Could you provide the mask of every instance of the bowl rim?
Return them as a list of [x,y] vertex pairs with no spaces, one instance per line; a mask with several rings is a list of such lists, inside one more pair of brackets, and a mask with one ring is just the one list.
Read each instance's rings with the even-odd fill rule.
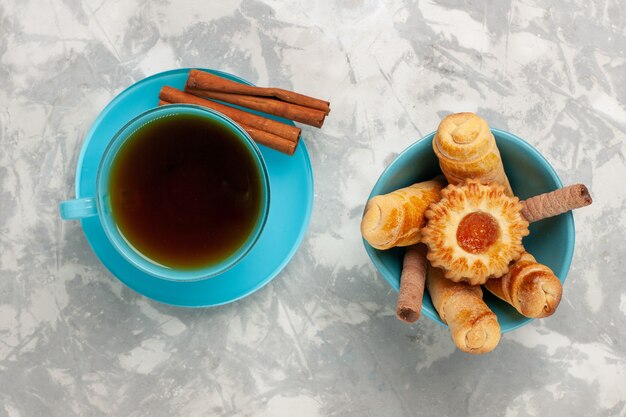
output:
[[[490,128],[495,138],[504,137],[525,149],[529,153],[546,169],[550,176],[556,183],[560,189],[564,186],[556,171],[544,156],[536,149],[522,138],[510,132],[496,128]],[[559,280],[564,283],[570,270],[575,244],[575,227],[573,215],[570,211],[564,214],[566,225],[566,240],[565,257],[561,263],[559,271],[554,271]],[[395,164],[418,146],[428,146],[427,142],[432,141],[436,132],[435,130],[409,145],[392,160],[380,174],[369,195],[367,201],[373,197],[380,194],[380,189],[383,185],[381,181],[398,168]],[[366,240],[362,239],[366,251],[376,270],[389,285],[398,293],[399,289],[398,282],[391,278],[396,276],[388,269],[386,265],[378,260],[378,252],[383,252],[370,246]],[[448,327],[440,318],[435,309],[426,308],[422,303],[421,314],[442,326]],[[505,328],[501,327],[501,333],[508,333],[532,322],[534,318],[525,317],[520,314],[519,322]]]

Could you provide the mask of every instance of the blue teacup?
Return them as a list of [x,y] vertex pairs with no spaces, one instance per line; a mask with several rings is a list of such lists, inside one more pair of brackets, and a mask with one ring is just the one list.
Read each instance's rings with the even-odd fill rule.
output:
[[[260,151],[248,134],[237,124],[227,117],[215,111],[194,105],[176,104],[150,109],[131,120],[117,132],[108,145],[98,165],[96,180],[95,195],[62,202],[60,206],[61,217],[65,220],[81,219],[95,216],[99,218],[108,239],[122,257],[139,269],[157,278],[176,281],[187,281],[210,278],[224,272],[236,264],[247,255],[259,238],[266,222],[269,212],[270,190],[269,179],[266,166]],[[249,151],[258,172],[261,203],[258,217],[249,234],[242,244],[227,256],[214,263],[194,269],[175,268],[161,264],[142,253],[129,242],[116,223],[111,206],[110,182],[113,163],[124,145],[135,136],[137,132],[157,119],[187,115],[202,119],[213,125],[218,124],[226,129]]]

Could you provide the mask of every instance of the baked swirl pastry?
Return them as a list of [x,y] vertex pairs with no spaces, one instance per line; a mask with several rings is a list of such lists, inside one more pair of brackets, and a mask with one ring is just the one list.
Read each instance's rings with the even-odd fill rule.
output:
[[398,246],[409,246],[420,241],[420,230],[425,222],[424,213],[430,204],[439,200],[441,190],[446,184],[445,178],[441,175],[432,180],[417,183],[384,195],[378,195],[369,200],[366,206],[361,225],[361,232],[365,240],[374,248],[384,250]]
[[463,183],[465,179],[476,179],[483,183],[495,182],[504,186],[507,195],[513,196],[494,137],[486,121],[473,113],[465,112],[447,115],[440,123],[433,141],[433,149],[439,160],[440,166],[449,183],[454,184]]
[[497,345],[501,337],[501,330],[496,316],[483,301],[482,297],[483,293],[480,286],[473,286],[466,283],[456,283],[444,278],[441,269],[430,266],[428,269],[426,282],[432,302],[442,321],[448,325],[453,340],[459,349],[465,352],[475,354],[485,353],[493,350]]
[[473,285],[482,284],[489,278],[498,278],[508,272],[510,262],[518,259],[523,251],[522,238],[528,234],[528,223],[520,213],[521,205],[517,197],[508,197],[503,186],[493,183],[486,186],[475,180],[468,180],[462,185],[449,185],[441,191],[442,199],[438,202],[431,205],[425,214],[428,222],[421,232],[422,240],[429,248],[427,257],[433,266],[444,269],[445,277],[455,282],[464,281]]
[[536,261],[530,253],[524,252],[519,259],[511,264],[509,272],[500,278],[489,279],[484,285],[486,289],[504,301],[512,305],[522,315],[532,318],[541,318],[550,316],[554,313],[560,302],[562,295],[562,284],[550,268]]

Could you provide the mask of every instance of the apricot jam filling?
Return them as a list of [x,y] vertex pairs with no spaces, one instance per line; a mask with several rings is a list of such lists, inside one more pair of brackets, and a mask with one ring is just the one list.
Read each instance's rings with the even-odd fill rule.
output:
[[492,215],[481,211],[477,211],[465,215],[459,224],[456,234],[457,242],[462,249],[470,253],[475,254],[483,253],[488,250],[490,246],[494,244],[498,239],[500,235],[500,228],[498,223]]

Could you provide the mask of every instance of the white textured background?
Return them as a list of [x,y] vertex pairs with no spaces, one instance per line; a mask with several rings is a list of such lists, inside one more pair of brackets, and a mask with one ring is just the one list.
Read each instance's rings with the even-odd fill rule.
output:
[[[285,1],[0,0],[0,416],[303,416],[589,416],[626,416],[625,182],[626,178],[626,2],[617,0],[534,1],[379,1],[375,0]],[[78,224],[60,222],[56,203],[73,195],[75,168],[84,135],[107,102],[128,85],[158,71],[190,65],[230,71],[260,85],[280,86],[331,100],[333,110],[323,129],[303,128],[314,167],[316,192],[313,216],[307,237],[291,264],[267,287],[242,301],[215,309],[183,310],[154,303],[128,289],[107,272],[90,249]],[[540,150],[554,166],[565,183],[583,182],[590,186],[595,200],[593,206],[576,212],[577,248],[558,313],[505,336],[495,352],[476,358],[457,352],[446,330],[425,319],[410,327],[393,318],[395,295],[369,263],[357,231],[363,204],[378,175],[399,151],[435,128],[443,114],[463,110],[479,112],[494,126],[516,132]]]

